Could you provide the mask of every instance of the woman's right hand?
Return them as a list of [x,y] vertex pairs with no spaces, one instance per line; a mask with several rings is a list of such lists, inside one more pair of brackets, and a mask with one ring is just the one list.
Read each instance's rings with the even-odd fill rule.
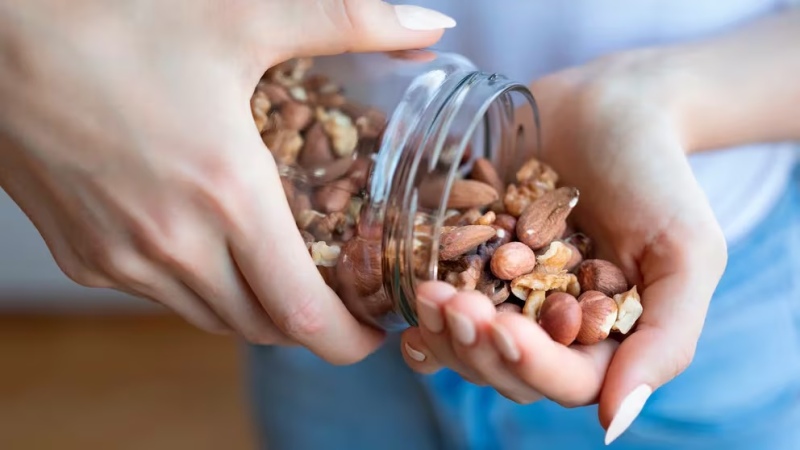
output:
[[365,357],[380,343],[381,334],[358,323],[321,279],[297,230],[282,190],[276,166],[253,124],[248,100],[265,69],[292,57],[358,51],[377,51],[424,47],[434,43],[453,21],[420,8],[396,8],[377,0],[340,0],[126,1],[81,0],[77,2],[0,0],[0,185],[24,211],[42,235],[60,268],[72,279],[85,286],[113,288],[162,303],[198,327],[211,331],[233,331],[254,344],[300,343],[332,363],[350,363]]

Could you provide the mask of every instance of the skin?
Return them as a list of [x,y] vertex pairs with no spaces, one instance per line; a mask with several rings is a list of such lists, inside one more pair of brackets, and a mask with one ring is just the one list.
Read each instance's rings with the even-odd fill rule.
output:
[[[727,262],[725,239],[687,162],[686,154],[739,144],[800,139],[796,110],[800,100],[800,83],[789,74],[800,72],[800,54],[793,43],[800,41],[800,12],[788,12],[712,40],[673,47],[642,49],[611,56],[537,80],[531,87],[541,108],[545,155],[567,184],[581,188],[581,200],[574,213],[579,225],[599,242],[599,256],[617,263],[639,288],[645,310],[636,330],[620,344],[610,339],[590,348],[575,345],[568,348],[553,342],[538,325],[516,314],[497,313],[487,298],[475,293],[456,293],[452,287],[437,282],[421,285],[419,293],[421,327],[406,330],[402,342],[426,356],[421,363],[405,353],[407,364],[420,373],[433,373],[447,366],[477,384],[493,386],[498,392],[519,403],[530,403],[546,397],[568,407],[599,403],[599,420],[606,429],[626,396],[643,383],[655,390],[683,372],[692,361],[711,298]],[[517,350],[503,354],[502,338],[508,339]],[[752,55],[744,65],[741,55]]]
[[292,57],[359,51],[385,51],[429,46],[439,39],[443,30],[415,31],[402,27],[392,6],[376,0],[286,0],[174,1],[34,0],[28,2],[0,1],[0,184],[37,227],[62,271],[81,285],[117,289],[163,304],[203,330],[234,333],[255,344],[301,344],[331,363],[344,364],[362,359],[381,343],[381,334],[357,322],[319,275],[296,227],[282,191],[276,165],[253,124],[248,100],[265,69]]

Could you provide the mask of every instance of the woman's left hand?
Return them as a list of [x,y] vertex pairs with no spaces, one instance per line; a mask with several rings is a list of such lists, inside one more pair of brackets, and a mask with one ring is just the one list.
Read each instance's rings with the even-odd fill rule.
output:
[[726,265],[727,254],[724,236],[687,162],[678,121],[669,105],[668,92],[660,87],[658,71],[641,70],[648,57],[623,56],[562,72],[536,82],[532,88],[541,109],[545,160],[559,173],[564,184],[580,188],[580,201],[573,214],[578,226],[595,240],[598,257],[617,263],[640,292],[644,310],[636,328],[621,344],[610,339],[593,346],[564,346],[553,341],[538,325],[521,314],[498,313],[489,299],[475,292],[459,292],[445,283],[433,282],[420,285],[417,302],[421,326],[407,330],[403,336],[403,354],[408,364],[419,373],[431,373],[448,366],[473,383],[491,385],[501,394],[519,403],[529,403],[545,397],[569,408],[599,402],[600,422],[607,430],[606,442],[612,441],[632,423],[652,392],[681,373],[692,361],[709,302]]

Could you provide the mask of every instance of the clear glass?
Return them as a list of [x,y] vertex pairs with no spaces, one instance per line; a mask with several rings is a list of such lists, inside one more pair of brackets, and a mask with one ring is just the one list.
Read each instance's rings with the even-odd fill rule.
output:
[[318,58],[312,62],[292,60],[267,72],[253,98],[254,117],[264,140],[279,162],[284,188],[298,226],[323,277],[357,318],[387,331],[416,325],[415,291],[420,281],[440,279],[439,234],[459,201],[451,192],[455,181],[468,177],[477,159],[489,160],[504,184],[512,181],[521,164],[539,152],[539,126],[535,101],[526,87],[497,74],[481,71],[461,55],[424,50],[389,53],[355,54]]

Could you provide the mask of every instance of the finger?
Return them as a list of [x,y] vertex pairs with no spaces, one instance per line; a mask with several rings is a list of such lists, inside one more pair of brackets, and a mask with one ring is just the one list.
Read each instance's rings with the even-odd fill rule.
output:
[[416,372],[423,374],[431,374],[437,372],[444,367],[438,361],[424,342],[418,328],[409,328],[402,333],[401,338],[401,346],[403,357],[408,366]]
[[441,36],[444,29],[456,26],[453,19],[438,12],[417,6],[401,5],[394,6],[379,0],[299,0],[281,3],[277,8],[274,2],[262,1],[254,20],[257,32],[264,34],[265,29],[271,31],[264,45],[270,52],[283,58],[350,52],[385,51],[427,47],[435,43]]
[[[196,229],[191,233],[180,233],[169,236],[169,243],[153,244],[149,241],[137,240],[136,245],[147,255],[160,262],[162,272],[171,274],[186,285],[239,335],[248,342],[256,344],[272,344],[289,345],[293,342],[281,332],[261,306],[236,266],[224,241],[218,238],[223,232],[201,217],[184,216],[188,226],[179,229]],[[197,229],[198,226],[206,225],[206,229]]]
[[664,235],[654,240],[646,251],[642,260],[644,288],[641,293],[644,310],[636,329],[620,346],[610,365],[600,401],[599,415],[601,423],[607,429],[606,442],[612,442],[628,428],[638,415],[652,392],[684,371],[692,360],[702,329],[711,296],[724,269],[725,261],[724,240],[713,233],[706,235],[698,234],[697,242],[691,242],[690,234],[671,230],[669,236]]
[[606,370],[617,344],[610,340],[588,347],[579,346],[567,347],[552,340],[542,328],[525,316],[516,314],[498,314],[492,326],[493,341],[499,352],[503,355],[509,370],[531,387],[550,399],[564,406],[571,407],[585,405],[596,401],[601,388]]
[[[457,372],[465,379],[476,384],[482,385],[486,382],[473,370],[469,368],[459,360],[452,346],[453,339],[452,334],[454,330],[451,326],[454,322],[445,316],[445,305],[457,294],[457,290],[451,285],[443,282],[428,282],[420,285],[418,289],[416,302],[420,325],[419,329],[422,340],[439,363]],[[465,331],[462,326],[461,334],[476,334],[474,329]]]
[[226,216],[231,217],[229,245],[237,266],[264,309],[283,333],[332,364],[350,364],[363,359],[379,346],[382,340],[382,333],[359,322],[348,310],[320,275],[297,228],[284,194],[275,163],[256,132],[246,126],[248,118],[244,115],[240,123],[245,125],[240,135],[249,137],[238,147],[248,156],[235,159],[245,163],[232,169],[236,180],[221,195],[222,207],[228,209]]
[[[542,395],[509,371],[493,343],[491,333],[491,325],[497,313],[493,302],[483,295],[477,292],[464,292],[456,295],[444,306],[446,317],[450,318],[447,323],[455,322],[449,327],[455,331],[451,333],[452,345],[456,355],[461,362],[504,396],[518,403],[531,403],[541,399]],[[467,342],[464,338],[470,337],[470,333],[456,332],[457,327],[463,328],[467,326],[474,327],[476,331],[474,342]]]

